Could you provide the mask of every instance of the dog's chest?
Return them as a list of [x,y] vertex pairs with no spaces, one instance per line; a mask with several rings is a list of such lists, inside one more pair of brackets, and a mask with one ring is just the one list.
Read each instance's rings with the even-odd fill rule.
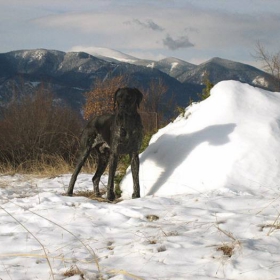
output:
[[124,122],[123,120],[123,122],[115,125],[114,128],[111,149],[116,152],[125,154],[133,151],[137,151],[140,149],[142,140],[142,126],[141,121],[130,121]]

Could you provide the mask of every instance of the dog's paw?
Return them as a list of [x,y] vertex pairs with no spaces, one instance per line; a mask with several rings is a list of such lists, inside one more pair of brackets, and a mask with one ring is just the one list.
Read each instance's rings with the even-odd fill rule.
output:
[[94,196],[99,197],[101,197],[101,194],[99,190],[94,190]]
[[99,192],[94,192],[94,196],[97,197],[101,197],[101,193]]
[[115,199],[115,195],[114,192],[108,192],[107,194],[107,198],[109,201],[113,201]]
[[132,195],[132,199],[136,198],[140,198],[140,193],[133,193]]
[[73,192],[67,192],[66,195],[72,197],[73,196]]

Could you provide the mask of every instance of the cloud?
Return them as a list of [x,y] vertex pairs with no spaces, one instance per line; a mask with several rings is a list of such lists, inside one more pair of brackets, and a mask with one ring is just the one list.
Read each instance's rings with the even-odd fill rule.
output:
[[[275,45],[275,38],[279,37],[280,32],[279,25],[279,16],[273,16],[270,14],[262,14],[257,17],[244,13],[234,13],[223,9],[219,10],[212,9],[206,10],[198,6],[191,5],[166,9],[162,6],[157,7],[157,13],[155,13],[153,8],[145,6],[138,7],[129,6],[107,6],[103,11],[90,9],[83,11],[47,14],[30,22],[36,29],[41,28],[45,36],[53,37],[53,34],[64,33],[65,44],[72,45],[74,39],[79,41],[84,45],[88,45],[103,46],[123,50],[144,49],[159,50],[163,52],[180,50],[192,47],[192,51],[196,50],[200,51],[211,51],[211,57],[215,51],[220,54],[224,50],[227,52],[234,48],[238,50],[253,47],[256,40],[262,40],[267,42],[271,45]],[[30,32],[33,36],[34,40],[39,36],[35,36]],[[261,25],[255,24],[260,21]],[[169,35],[163,36],[164,32]],[[50,38],[49,42],[54,41]],[[130,17],[133,15],[134,19]]]
[[186,27],[188,28],[184,28],[184,32],[185,31],[189,33],[199,33],[199,30],[197,28],[191,27]]
[[164,31],[165,29],[157,24],[153,21],[151,20],[147,20],[147,22],[140,21],[139,19],[133,19],[132,21],[128,21],[124,23],[127,24],[135,24],[145,28],[150,29],[154,31]]
[[103,47],[115,49],[127,53],[143,57],[147,55],[154,56],[174,56],[188,61],[197,58],[209,59],[214,56],[218,56],[231,59],[250,60],[250,54],[257,40],[263,41],[272,53],[279,51],[280,26],[280,17],[278,11],[280,7],[280,1],[271,0],[267,6],[263,0],[254,0],[254,10],[251,5],[244,0],[228,1],[213,0],[209,1],[178,0],[174,1],[160,0],[144,0],[138,1],[128,0],[80,0],[41,1],[35,0],[9,0],[1,4],[0,15],[1,22],[0,29],[1,42],[0,51],[8,51],[13,49],[42,48],[60,49],[66,51],[77,45]]
[[163,39],[163,43],[168,49],[172,50],[176,50],[181,48],[185,48],[194,47],[194,44],[190,42],[187,36],[182,36],[177,39],[174,40],[170,35],[167,35],[165,39]]

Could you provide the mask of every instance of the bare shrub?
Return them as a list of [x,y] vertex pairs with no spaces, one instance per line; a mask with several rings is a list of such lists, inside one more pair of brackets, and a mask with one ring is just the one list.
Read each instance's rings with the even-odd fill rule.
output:
[[149,87],[145,90],[143,90],[144,99],[141,105],[140,112],[145,132],[148,133],[155,133],[160,127],[164,126],[169,119],[171,113],[174,107],[174,100],[173,96],[167,98],[168,87],[161,78],[157,80],[152,80],[149,85]]
[[[153,80],[149,85],[148,90],[140,89],[144,96],[139,112],[141,116],[144,129],[146,133],[153,133],[158,130],[159,127],[163,122],[165,112],[168,111],[167,107],[173,107],[173,100],[164,100],[165,95],[168,89],[168,88],[161,79],[158,80]],[[123,87],[129,86],[129,78],[121,75],[121,76],[114,77],[107,79],[104,81],[100,79],[95,82],[93,89],[85,94],[86,100],[84,108],[84,118],[88,120],[93,116],[96,116],[104,114],[112,114],[114,111],[114,94],[118,88]]]
[[127,86],[127,80],[125,76],[118,76],[106,80],[105,82],[100,79],[96,81],[92,90],[86,93],[85,92],[86,102],[84,108],[84,118],[88,120],[93,116],[96,116],[108,113],[113,113],[114,109],[114,94],[118,88]]
[[52,165],[59,161],[64,160],[67,162],[72,162],[78,143],[79,136],[81,131],[81,118],[69,108],[61,106],[56,103],[52,94],[41,89],[31,95],[26,95],[19,100],[14,100],[8,107],[3,110],[0,122],[0,155],[1,153],[0,162],[3,164],[7,164],[11,165],[15,168],[21,167],[26,170],[31,169],[40,163]]
[[156,132],[158,130],[159,126],[159,117],[158,113],[154,112],[152,112],[140,111],[139,113],[141,117],[142,121],[142,122],[144,129],[145,134],[152,134]]
[[258,41],[256,44],[255,49],[255,53],[253,56],[256,60],[261,62],[262,64],[262,68],[267,72],[271,74],[275,79],[271,80],[270,82],[274,85],[276,90],[280,91],[280,51],[276,53],[271,53],[267,51],[263,44],[262,44]]
[[163,101],[163,98],[166,93],[168,89],[168,88],[165,84],[162,79],[158,79],[160,80],[152,80],[149,85],[149,88],[145,91],[144,92],[144,98],[143,102],[141,106],[141,110],[148,112],[153,112],[160,113],[162,110],[161,106]]

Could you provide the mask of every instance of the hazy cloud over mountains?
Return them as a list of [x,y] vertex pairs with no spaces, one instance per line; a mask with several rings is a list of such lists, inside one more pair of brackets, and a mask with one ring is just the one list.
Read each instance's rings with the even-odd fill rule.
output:
[[247,63],[255,63],[251,55],[257,41],[264,42],[270,52],[279,51],[280,41],[280,0],[256,0],[252,1],[236,0],[232,1],[206,0],[195,1],[191,0],[176,0],[172,1],[156,0],[121,0],[117,1],[109,0],[59,0],[40,1],[36,0],[15,0],[5,1],[1,0],[0,19],[0,31],[1,41],[0,52],[4,52],[17,49],[32,49],[36,48],[57,49],[64,51],[70,50],[76,46],[87,48],[92,46],[97,47],[104,47],[118,50],[140,58],[155,59],[172,56],[194,63],[199,63],[216,56]]
[[135,24],[143,27],[149,29],[156,31],[163,31],[166,30],[157,24],[152,20],[151,19],[146,21],[147,22],[143,22],[138,19],[133,19],[132,21],[128,21],[124,23],[127,24]]

